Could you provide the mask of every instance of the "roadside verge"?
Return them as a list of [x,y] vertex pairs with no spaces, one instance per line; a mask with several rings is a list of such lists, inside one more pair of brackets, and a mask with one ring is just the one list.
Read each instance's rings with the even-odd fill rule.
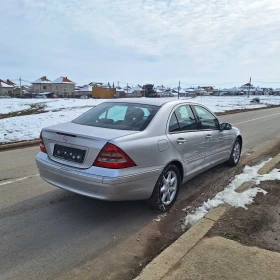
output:
[[[279,222],[280,216],[278,202],[280,198],[279,188],[280,173],[280,153],[271,160],[266,163],[258,172],[260,176],[264,175],[264,178],[258,177],[264,187],[263,191],[266,196],[256,196],[256,204],[249,204],[247,211],[240,207],[236,208],[225,205],[220,206],[211,210],[178,239],[146,266],[135,280],[186,279],[231,279],[278,279],[280,272],[280,254],[275,252],[280,252],[280,248],[278,244],[278,235],[273,232],[279,232]],[[245,182],[238,188],[234,190],[239,193],[245,192],[254,186],[254,182]],[[231,271],[227,271],[226,267],[236,267],[236,269]],[[244,246],[235,241],[241,241],[242,238]],[[249,244],[257,247],[254,248],[245,246]],[[263,278],[265,274],[269,278]],[[253,271],[248,273],[248,269]],[[228,252],[227,258],[225,252]],[[267,271],[270,267],[272,270]],[[248,278],[249,274],[252,278]]]
[[145,280],[147,279],[152,280],[156,280],[160,279],[177,263],[200,241],[208,232],[213,226],[218,219],[226,212],[228,206],[220,206],[220,207],[213,209],[203,218],[193,226],[176,241],[166,249],[150,263],[145,267],[141,273],[135,280]]

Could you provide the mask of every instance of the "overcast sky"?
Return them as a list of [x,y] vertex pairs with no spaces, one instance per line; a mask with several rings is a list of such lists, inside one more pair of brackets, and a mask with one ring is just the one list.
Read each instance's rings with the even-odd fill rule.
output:
[[[16,79],[20,77],[28,81],[33,81],[44,75],[53,80],[61,76],[66,76],[80,85],[92,82],[126,82],[133,84],[153,83],[175,86],[180,79],[183,85],[215,84],[219,87],[238,86],[248,81],[251,75],[253,85],[280,86],[280,0],[131,0],[8,0],[1,0],[0,31],[0,79]],[[264,84],[256,81],[275,82]]]

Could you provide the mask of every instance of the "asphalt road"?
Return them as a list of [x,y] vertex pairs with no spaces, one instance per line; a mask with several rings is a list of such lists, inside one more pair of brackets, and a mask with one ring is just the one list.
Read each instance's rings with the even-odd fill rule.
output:
[[[149,209],[144,202],[124,202],[112,203],[99,201],[72,194],[54,187],[41,180],[38,174],[34,159],[38,151],[38,147],[32,147],[23,149],[0,152],[0,256],[0,279],[53,279],[59,274],[70,271],[73,267],[93,259],[111,247],[151,222],[157,214]],[[241,129],[244,139],[244,147],[243,154],[266,140],[274,138],[280,135],[280,108],[275,108],[222,116],[220,118],[226,122],[230,122]]]

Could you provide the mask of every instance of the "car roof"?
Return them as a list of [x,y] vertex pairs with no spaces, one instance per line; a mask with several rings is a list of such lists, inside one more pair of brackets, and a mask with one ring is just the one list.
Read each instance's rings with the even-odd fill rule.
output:
[[140,98],[127,98],[111,99],[104,102],[124,103],[132,103],[150,105],[161,106],[167,103],[173,103],[174,105],[182,103],[197,104],[199,103],[195,102],[194,102],[188,99],[183,99],[165,98],[147,98],[144,97]]

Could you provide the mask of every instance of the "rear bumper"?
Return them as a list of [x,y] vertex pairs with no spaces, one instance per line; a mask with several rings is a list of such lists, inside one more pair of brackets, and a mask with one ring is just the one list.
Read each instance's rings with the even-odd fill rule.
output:
[[62,189],[67,190],[82,195],[98,199],[115,201],[128,200],[139,200],[148,199],[151,195],[157,180],[163,168],[159,168],[147,172],[139,173],[121,177],[113,177],[99,176],[82,170],[78,170],[75,168],[71,168],[61,164],[55,163],[46,156],[40,156],[40,152],[36,158],[37,165],[41,178],[49,183]]

